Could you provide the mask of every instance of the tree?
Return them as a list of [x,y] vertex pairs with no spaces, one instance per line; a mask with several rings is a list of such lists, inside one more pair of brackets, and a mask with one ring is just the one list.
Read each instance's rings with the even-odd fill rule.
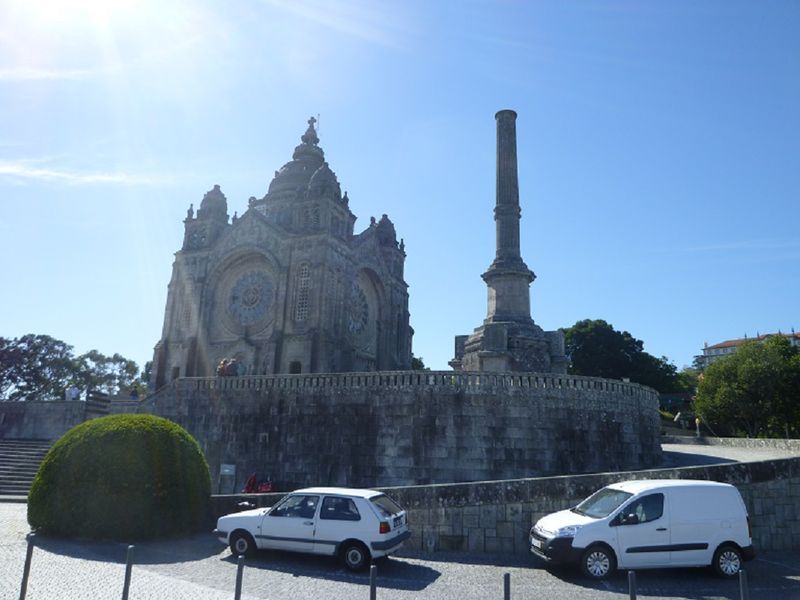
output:
[[78,374],[82,385],[80,387],[96,390],[110,394],[118,393],[122,389],[131,387],[136,380],[138,368],[135,362],[127,359],[118,354],[108,357],[96,350],[92,350],[77,358]]
[[[0,384],[0,389],[5,399],[26,401],[37,399],[49,400],[63,397],[64,390],[70,385],[76,382],[76,366],[71,346],[50,336],[43,335],[28,334],[13,340],[4,340],[3,366],[0,370],[4,379]],[[4,362],[8,356],[10,363]]]
[[107,357],[95,349],[76,358],[73,353],[73,347],[48,335],[28,334],[16,339],[0,338],[0,400],[24,401],[37,400],[54,400],[63,398],[64,391],[72,385],[86,389],[94,389],[112,394],[131,386],[136,379],[138,368],[136,363],[118,354]]
[[417,357],[412,354],[411,365],[411,370],[429,370],[425,365],[422,357]]
[[618,332],[610,324],[603,320],[586,320],[579,321],[571,327],[564,330],[565,336],[566,351],[570,359],[570,374],[617,379],[627,378],[634,382],[652,387],[661,392],[679,391],[676,368],[666,357],[656,358],[643,350],[643,342],[635,338],[627,331]]
[[719,433],[745,434],[749,437],[781,437],[800,432],[800,353],[784,336],[773,336],[762,342],[752,341],[744,344],[732,354],[716,360],[707,367],[700,380],[694,406],[701,418]]

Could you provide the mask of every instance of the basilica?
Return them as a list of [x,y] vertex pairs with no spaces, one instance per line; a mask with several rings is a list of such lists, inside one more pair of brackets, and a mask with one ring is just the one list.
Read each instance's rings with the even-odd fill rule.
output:
[[196,213],[191,205],[186,213],[183,247],[176,253],[169,285],[161,340],[155,346],[151,384],[156,390],[176,378],[213,376],[222,360],[233,360],[238,374],[322,373],[410,369],[413,331],[409,324],[407,284],[404,279],[405,250],[402,240],[398,243],[394,225],[385,214],[360,233],[354,233],[356,217],[349,208],[349,199],[326,161],[312,117],[290,161],[277,172],[261,200],[251,196],[246,212],[229,217],[227,200],[218,185],[205,194]]

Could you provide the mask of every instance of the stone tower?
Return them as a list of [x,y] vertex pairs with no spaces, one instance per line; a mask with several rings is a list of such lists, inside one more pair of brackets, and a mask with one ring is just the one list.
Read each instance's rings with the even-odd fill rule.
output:
[[482,325],[474,330],[472,335],[457,336],[455,340],[455,358],[449,362],[455,370],[472,371],[525,371],[566,373],[563,333],[556,331],[544,332],[531,318],[529,285],[535,280],[535,274],[527,267],[520,254],[520,210],[517,168],[516,131],[516,113],[511,110],[503,110],[496,113],[497,135],[496,204],[494,211],[496,235],[496,253],[494,261],[482,276],[488,287],[488,305],[487,316]]
[[401,239],[398,243],[394,224],[385,214],[358,233],[354,231],[356,216],[350,211],[348,193],[342,193],[338,179],[325,159],[312,117],[291,158],[274,176],[263,198],[251,197],[243,214],[228,215],[228,201],[218,185],[205,194],[196,215],[192,206],[186,214],[183,246],[176,254],[168,293],[162,337],[155,348],[152,375],[152,387],[159,388],[175,378],[213,376],[219,363],[226,358],[236,359],[238,374],[321,373],[410,369],[412,332],[409,322],[407,285],[404,279],[405,248]]

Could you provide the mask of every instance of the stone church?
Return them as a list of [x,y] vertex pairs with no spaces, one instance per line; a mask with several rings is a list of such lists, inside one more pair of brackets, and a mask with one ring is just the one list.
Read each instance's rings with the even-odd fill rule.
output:
[[169,285],[162,336],[155,348],[151,382],[156,390],[175,378],[212,376],[224,358],[235,358],[238,374],[318,373],[410,369],[413,331],[409,324],[407,284],[404,279],[405,250],[402,240],[398,243],[393,222],[385,215],[358,234],[353,233],[356,217],[350,210],[347,192],[343,196],[335,173],[328,167],[312,118],[291,159],[276,173],[263,199],[250,198],[246,213],[229,218],[227,200],[218,185],[206,193],[195,215],[192,205],[186,213],[183,247],[176,253]]

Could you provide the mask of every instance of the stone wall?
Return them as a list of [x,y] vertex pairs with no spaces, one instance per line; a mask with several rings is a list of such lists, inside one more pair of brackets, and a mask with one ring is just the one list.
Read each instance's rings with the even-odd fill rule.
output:
[[[782,550],[800,550],[800,457],[769,461],[629,472],[538,478],[442,485],[384,488],[385,492],[394,498],[408,510],[412,536],[406,547],[430,552],[452,550],[474,553],[506,553],[529,554],[528,533],[533,523],[546,514],[573,506],[599,488],[617,481],[636,479],[701,479],[731,483],[739,489],[750,514],[754,544],[757,551]],[[283,494],[214,496],[214,507],[218,515],[238,510],[237,503],[245,499],[259,506],[272,506]]]
[[86,416],[86,403],[82,401],[49,401],[47,402],[0,402],[0,439],[33,439],[54,440],[60,437],[69,429],[85,420]]
[[[249,474],[256,471],[261,479],[271,478],[282,490],[309,485],[388,486],[514,478],[562,473],[579,473],[633,469],[657,465],[660,460],[658,400],[656,392],[640,385],[602,379],[548,374],[491,374],[407,371],[360,374],[273,376],[179,379],[144,401],[140,409],[177,421],[197,438],[209,462],[215,489],[239,490]],[[235,464],[237,479],[218,481],[220,464]]]
[[110,414],[139,412],[140,402],[122,397],[111,397],[107,402],[101,403],[91,401],[87,402],[82,400],[66,401],[0,402],[0,439],[29,439],[56,440],[73,427],[89,419]]

